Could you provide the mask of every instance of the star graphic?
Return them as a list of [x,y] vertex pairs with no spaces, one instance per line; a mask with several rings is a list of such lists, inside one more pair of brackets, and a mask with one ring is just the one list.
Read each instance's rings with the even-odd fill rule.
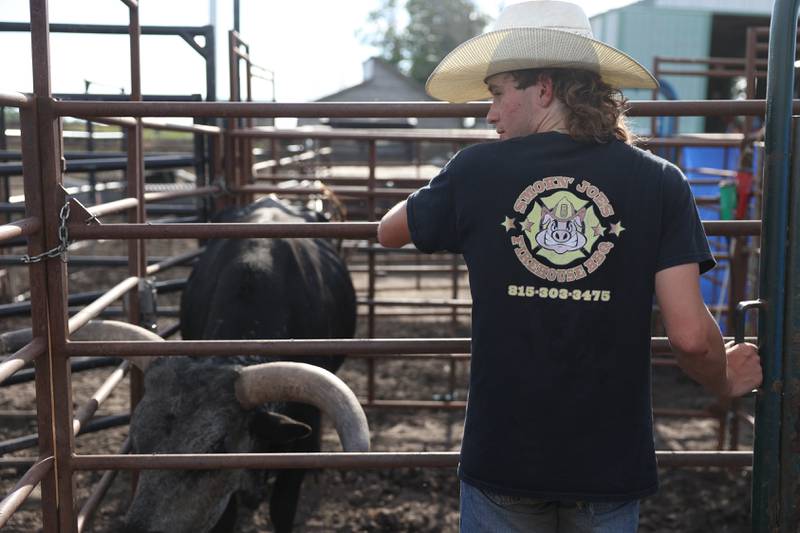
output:
[[606,230],[606,228],[601,225],[592,226],[593,234],[595,237],[599,236],[603,236]]
[[531,231],[533,224],[534,223],[527,219],[521,223],[521,225],[523,229],[523,231],[527,232]]
[[504,227],[506,230],[506,232],[510,231],[510,230],[515,228],[515,222],[513,218],[505,217],[505,220],[500,225]]
[[611,224],[611,227],[610,232],[616,235],[616,236],[620,236],[620,234],[626,229],[622,226],[621,222],[617,222],[619,223]]

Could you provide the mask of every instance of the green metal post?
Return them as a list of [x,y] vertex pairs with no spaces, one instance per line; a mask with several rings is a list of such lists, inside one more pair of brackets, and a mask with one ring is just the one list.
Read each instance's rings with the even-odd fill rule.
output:
[[754,447],[752,518],[753,532],[760,533],[789,530],[780,528],[781,474],[780,442],[781,438],[781,404],[783,388],[784,319],[787,272],[787,240],[789,220],[789,159],[791,148],[791,110],[793,91],[796,27],[799,0],[776,0],[773,9],[770,32],[765,133],[765,186],[763,203],[762,244],[759,294],[765,304],[759,325],[760,350],[764,372],[764,383],[756,405],[756,433]]
[[794,135],[793,152],[790,215],[786,314],[785,325],[784,388],[781,428],[781,454],[780,458],[781,470],[780,531],[795,532],[800,531],[800,445],[800,365],[800,225],[800,156],[800,120],[795,118],[793,126]]

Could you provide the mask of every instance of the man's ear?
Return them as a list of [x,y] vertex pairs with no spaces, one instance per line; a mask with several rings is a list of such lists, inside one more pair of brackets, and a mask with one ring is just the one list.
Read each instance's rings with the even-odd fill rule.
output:
[[540,75],[539,82],[536,86],[536,96],[539,100],[539,104],[543,107],[549,106],[554,100],[554,94],[553,81],[551,77],[547,75]]

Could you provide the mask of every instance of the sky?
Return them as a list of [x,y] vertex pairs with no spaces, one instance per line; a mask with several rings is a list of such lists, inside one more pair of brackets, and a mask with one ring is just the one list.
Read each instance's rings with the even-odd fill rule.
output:
[[[363,43],[359,36],[367,29],[367,14],[378,6],[380,0],[240,0],[240,35],[249,44],[253,62],[275,72],[277,100],[285,102],[311,101],[362,82],[362,62],[377,53],[375,49]],[[130,90],[129,41],[127,35],[53,34],[51,38],[51,78],[54,92],[84,93],[86,80],[91,81],[90,92],[117,93]],[[142,89],[145,94],[205,94],[205,68],[201,57],[177,36],[143,36],[141,43],[142,57]],[[50,22],[128,25],[128,8],[119,0],[49,0]],[[30,41],[27,34],[0,32],[0,92],[31,91]],[[210,0],[139,0],[141,25],[208,25],[211,15]],[[227,31],[233,27],[233,0],[215,0],[217,19],[217,99],[228,99]],[[0,21],[26,23],[29,19],[29,0],[0,0]],[[634,0],[577,0],[589,16],[628,4]],[[494,20],[502,7],[520,0],[477,0],[480,9]],[[253,87],[254,99],[266,101],[272,98],[271,84],[255,79]]]

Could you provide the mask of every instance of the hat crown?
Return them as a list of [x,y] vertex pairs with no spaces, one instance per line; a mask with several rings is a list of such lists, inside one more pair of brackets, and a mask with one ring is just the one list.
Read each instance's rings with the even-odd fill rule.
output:
[[507,6],[499,16],[493,28],[494,31],[507,30],[518,28],[542,28],[563,31],[580,35],[584,37],[594,38],[588,18],[580,6],[571,3],[552,0],[534,0]]
[[435,98],[455,102],[492,98],[484,80],[497,73],[526,69],[560,68],[565,69],[581,69],[597,73],[603,81],[612,87],[620,88],[625,87],[653,89],[658,87],[658,82],[646,68],[627,54],[594,38],[588,18],[580,6],[565,1],[549,0],[531,0],[507,6],[498,18],[493,30],[470,39],[459,45],[442,60],[430,76],[426,84],[426,91]]

